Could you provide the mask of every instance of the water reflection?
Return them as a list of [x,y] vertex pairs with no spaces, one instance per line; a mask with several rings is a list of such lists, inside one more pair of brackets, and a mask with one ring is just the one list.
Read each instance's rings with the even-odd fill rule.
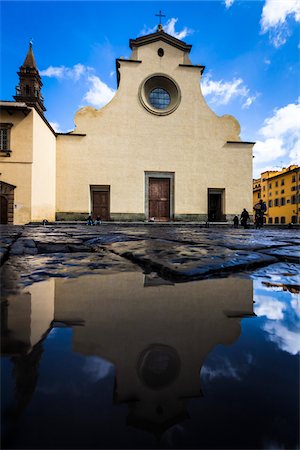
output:
[[72,351],[92,358],[84,369],[96,379],[104,378],[115,367],[114,403],[128,403],[128,424],[160,433],[187,417],[187,399],[202,395],[199,380],[199,372],[207,355],[218,344],[230,345],[240,336],[240,318],[253,315],[253,296],[252,279],[227,278],[172,285],[161,282],[155,277],[144,277],[139,271],[99,276],[88,276],[70,280],[52,279],[32,285],[19,295],[7,298],[3,320],[2,354],[11,356],[16,380],[16,400],[19,413],[26,407],[37,385],[40,359],[43,352],[43,343],[51,329],[67,325],[73,327],[72,342]]
[[[280,287],[274,287],[268,290],[264,289],[260,282],[255,279],[255,293],[254,297],[255,303],[255,313],[261,317],[265,317],[269,320],[262,325],[263,329],[267,334],[270,341],[274,342],[280,349],[289,353],[292,355],[297,355],[300,351],[300,341],[299,336],[300,328],[299,324],[300,312],[299,295],[293,293]],[[274,294],[276,291],[276,297]]]

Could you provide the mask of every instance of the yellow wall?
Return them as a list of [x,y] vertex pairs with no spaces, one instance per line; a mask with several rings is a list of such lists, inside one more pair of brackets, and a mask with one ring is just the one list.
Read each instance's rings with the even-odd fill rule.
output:
[[14,224],[23,224],[33,221],[39,221],[44,219],[55,220],[55,213],[56,193],[55,189],[56,181],[56,137],[34,109],[32,108],[27,116],[24,116],[23,112],[17,110],[12,106],[12,113],[10,116],[6,111],[1,111],[0,122],[13,124],[10,133],[10,149],[12,150],[10,158],[1,155],[0,163],[1,181],[16,186],[14,193]]
[[[207,188],[225,188],[225,214],[239,214],[243,208],[252,209],[252,146],[241,144],[226,144],[226,140],[239,141],[240,126],[232,116],[217,117],[206,103],[202,95],[199,82],[200,68],[180,67],[185,55],[182,51],[162,42],[156,42],[137,49],[137,57],[143,63],[120,62],[120,86],[113,100],[100,111],[90,107],[85,107],[77,112],[75,119],[77,133],[87,133],[86,137],[58,136],[57,141],[57,212],[88,212],[90,208],[90,198],[89,185],[111,185],[111,213],[145,213],[145,171],[175,172],[175,214],[207,214]],[[181,90],[181,103],[174,113],[164,116],[153,115],[142,106],[138,96],[139,87],[145,78],[154,73],[163,73],[171,76],[178,84]],[[165,49],[165,55],[161,58],[156,54],[159,47]]]
[[[300,223],[299,218],[299,202],[297,203],[297,192],[299,195],[300,178],[300,170],[296,164],[280,171],[268,171],[261,174],[261,197],[267,206],[266,222],[270,224],[284,223],[288,224],[292,222],[296,223]],[[257,192],[253,191],[253,204],[257,203]],[[278,206],[275,206],[275,199],[278,199]],[[284,199],[286,205],[282,205],[281,199]],[[272,201],[272,206],[269,205],[269,201]],[[295,200],[293,200],[292,196],[296,196]],[[294,176],[295,181],[292,180]]]
[[11,130],[10,147],[12,152],[10,157],[0,155],[0,163],[1,181],[17,186],[14,192],[14,224],[21,224],[28,223],[31,219],[31,193],[32,171],[32,158],[33,136],[33,110],[25,117],[23,113],[15,111],[11,116],[6,111],[1,111],[0,116],[0,122],[5,123],[13,123]]
[[55,220],[56,186],[56,137],[51,131],[36,111],[34,111],[33,132],[33,154],[32,177],[32,221],[41,221],[44,219],[51,221]]

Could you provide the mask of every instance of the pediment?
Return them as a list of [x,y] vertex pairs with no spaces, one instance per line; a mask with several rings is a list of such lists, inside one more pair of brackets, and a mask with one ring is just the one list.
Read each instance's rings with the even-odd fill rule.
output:
[[167,43],[183,51],[188,53],[191,51],[192,45],[186,44],[185,42],[178,39],[166,33],[162,30],[161,30],[154,33],[143,36],[136,39],[130,39],[129,44],[131,49],[142,46],[150,44],[157,41],[162,41]]

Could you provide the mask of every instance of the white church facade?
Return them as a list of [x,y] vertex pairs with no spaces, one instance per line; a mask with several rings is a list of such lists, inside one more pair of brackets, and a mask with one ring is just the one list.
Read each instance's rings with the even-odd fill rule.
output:
[[42,82],[35,62],[31,44],[25,60],[19,71],[20,84],[13,101],[1,101],[0,106],[1,147],[0,151],[1,223],[21,224],[44,220],[84,220],[90,214],[105,221],[146,221],[153,218],[157,221],[229,221],[244,208],[252,211],[252,150],[254,143],[241,141],[239,122],[230,115],[218,116],[209,108],[202,94],[200,81],[205,66],[193,65],[189,57],[191,46],[169,35],[159,26],[157,32],[130,41],[131,55],[129,59],[116,60],[118,89],[110,103],[98,110],[89,106],[81,109],[75,114],[75,130],[68,133],[56,133],[47,121],[41,91]]

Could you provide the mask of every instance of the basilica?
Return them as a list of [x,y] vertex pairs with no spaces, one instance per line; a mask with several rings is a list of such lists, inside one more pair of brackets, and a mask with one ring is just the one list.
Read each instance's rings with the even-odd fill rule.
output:
[[201,91],[201,79],[205,66],[192,63],[189,56],[192,46],[168,34],[159,26],[155,33],[128,40],[131,51],[129,59],[120,58],[116,60],[118,90],[112,100],[99,110],[89,106],[81,108],[74,116],[75,129],[67,133],[56,133],[46,118],[41,78],[35,60],[31,43],[24,62],[18,71],[19,83],[12,101],[0,101],[0,174],[1,223],[20,224],[43,221],[83,221],[90,215],[103,221],[144,221],[165,222],[170,221],[199,222],[203,221],[218,222],[230,221],[245,208],[252,211],[252,150],[254,143],[241,141],[239,122],[230,115],[217,116],[207,104]]

